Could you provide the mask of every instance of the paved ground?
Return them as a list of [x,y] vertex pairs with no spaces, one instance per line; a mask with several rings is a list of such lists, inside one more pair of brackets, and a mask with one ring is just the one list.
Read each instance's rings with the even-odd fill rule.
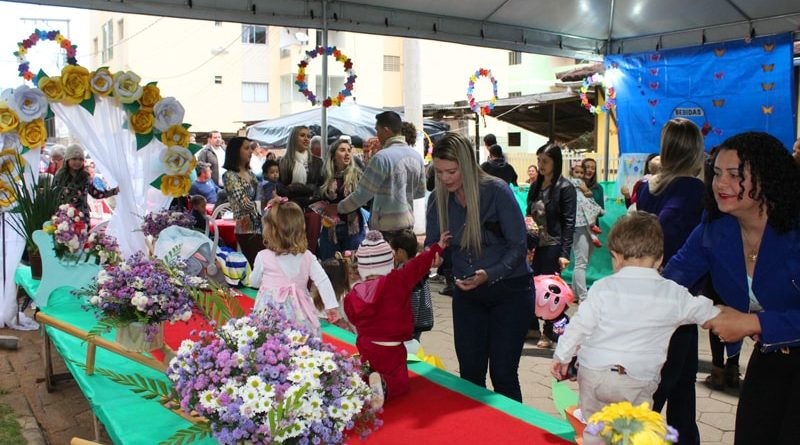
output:
[[[92,440],[95,436],[93,417],[87,402],[74,382],[62,382],[57,391],[48,394],[43,381],[42,360],[42,339],[38,332],[19,332],[0,329],[0,335],[17,335],[21,337],[19,351],[0,351],[0,402],[10,405],[19,415],[29,444],[67,445],[73,436]],[[697,415],[703,443],[709,445],[732,444],[737,398],[735,394],[708,390],[702,383],[710,369],[710,356],[707,334],[702,330],[700,337],[700,369],[697,386]],[[519,371],[522,384],[524,403],[542,411],[555,415],[555,410],[550,395],[549,368],[553,351],[536,348],[535,340],[526,342]],[[434,283],[435,329],[422,335],[422,344],[428,353],[440,356],[449,372],[458,373],[457,362],[453,346],[451,304],[451,298],[435,293],[441,286]],[[745,344],[742,360],[743,371],[752,350],[752,342]],[[66,372],[63,364],[54,350],[55,372]],[[99,426],[101,442],[111,443]]]

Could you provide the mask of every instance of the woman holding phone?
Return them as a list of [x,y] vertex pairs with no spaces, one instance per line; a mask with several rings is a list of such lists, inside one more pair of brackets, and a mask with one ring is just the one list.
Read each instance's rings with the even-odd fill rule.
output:
[[488,367],[495,391],[519,402],[522,398],[517,371],[525,337],[533,317],[533,292],[530,269],[526,260],[527,251],[525,223],[513,193],[506,183],[483,172],[475,161],[471,142],[460,134],[448,133],[434,146],[432,154],[436,185],[435,191],[429,199],[426,222],[426,246],[438,241],[440,233],[448,231],[452,234],[451,242],[453,274],[456,278],[453,299],[453,317],[455,346],[461,377],[480,386],[486,387],[486,373]]

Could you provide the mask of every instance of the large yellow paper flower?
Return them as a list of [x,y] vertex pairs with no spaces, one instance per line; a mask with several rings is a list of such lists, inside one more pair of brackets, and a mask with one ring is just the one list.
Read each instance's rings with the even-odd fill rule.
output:
[[0,107],[0,133],[12,131],[18,127],[20,122],[18,116],[15,111],[10,108],[7,104],[3,103]]
[[43,119],[37,119],[30,122],[20,124],[18,132],[21,143],[30,149],[39,148],[45,144],[47,137],[47,131]]
[[155,120],[155,118],[151,110],[143,108],[140,108],[136,113],[131,115],[130,120],[132,129],[139,134],[147,134],[152,131]]
[[113,89],[114,95],[122,104],[130,104],[138,100],[143,95],[143,89],[140,84],[141,78],[133,72],[127,71],[129,72],[118,72],[113,75]]
[[49,101],[54,102],[61,102],[65,97],[65,93],[60,76],[56,76],[52,77],[43,77],[39,79],[38,86],[41,91],[42,91]]
[[181,125],[172,125],[166,131],[162,133],[161,138],[164,145],[168,147],[175,145],[184,147],[188,147],[191,137],[190,133]]
[[10,179],[15,181],[19,179],[19,173],[22,169],[21,167],[25,165],[25,162],[17,150],[10,148],[0,151],[0,180],[8,180]]
[[95,94],[103,96],[107,96],[113,91],[113,78],[108,68],[101,68],[92,73],[90,84],[91,91]]
[[87,69],[78,65],[66,65],[62,70],[61,81],[64,91],[65,96],[64,101],[69,104],[78,104],[91,97],[90,81],[91,75]]
[[160,158],[163,163],[167,173],[175,175],[188,175],[195,166],[196,164],[196,159],[192,153],[185,147],[174,145],[175,146],[170,146],[162,152]]
[[9,210],[16,202],[16,194],[14,189],[12,185],[8,183],[2,178],[0,178],[0,210],[5,211]]
[[166,175],[162,177],[161,188],[162,193],[168,196],[179,197],[187,195],[191,187],[191,181],[188,175]]
[[147,85],[143,88],[143,92],[141,97],[139,100],[141,107],[151,109],[154,107],[157,102],[161,100],[160,89],[155,85]]

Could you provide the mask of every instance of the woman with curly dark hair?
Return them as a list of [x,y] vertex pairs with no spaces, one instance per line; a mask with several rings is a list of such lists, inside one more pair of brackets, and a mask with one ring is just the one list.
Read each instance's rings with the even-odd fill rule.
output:
[[765,133],[749,132],[728,138],[713,156],[713,181],[706,185],[707,217],[692,233],[686,243],[664,268],[663,275],[685,286],[691,286],[708,273],[725,306],[719,316],[703,325],[717,334],[726,345],[729,355],[739,353],[744,336],[756,341],[740,394],[735,431],[735,445],[795,443],[800,435],[800,337],[800,171],[786,148],[779,140]]

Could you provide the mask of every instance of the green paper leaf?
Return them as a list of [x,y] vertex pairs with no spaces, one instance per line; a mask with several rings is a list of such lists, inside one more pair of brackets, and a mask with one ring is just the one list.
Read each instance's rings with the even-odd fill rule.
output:
[[153,135],[153,138],[160,141],[162,133],[158,130],[154,128],[152,131]]
[[191,124],[185,123],[181,124],[181,125],[183,128],[188,130],[191,126]]
[[157,84],[157,82],[155,81],[151,82],[150,82],[145,85],[147,86],[156,86]]
[[30,148],[26,146],[23,145],[23,148],[20,154],[23,155],[29,151],[30,151]]
[[161,189],[161,186],[162,180],[165,175],[165,174],[160,175],[160,176],[150,183],[151,186],[159,190]]
[[96,102],[93,94],[91,94],[89,98],[81,102],[79,105],[85,109],[92,115],[94,114],[95,106]]
[[127,104],[123,104],[123,108],[130,114],[134,114],[138,112],[140,108],[140,104],[137,102],[132,102],[134,103]]
[[137,150],[139,150],[149,144],[153,138],[153,133],[152,131],[146,134],[142,134],[136,133]]
[[33,80],[34,85],[37,85],[38,87],[38,84],[41,78],[49,77],[41,68],[38,73],[36,75]]
[[190,143],[188,146],[189,151],[193,154],[195,154],[202,149],[202,146],[195,144]]
[[50,119],[54,117],[54,114],[51,107],[48,104],[48,109],[45,118],[44,118],[45,120]]
[[109,66],[102,66],[98,68],[95,70],[98,71],[105,69],[106,70],[110,69],[109,68]]

